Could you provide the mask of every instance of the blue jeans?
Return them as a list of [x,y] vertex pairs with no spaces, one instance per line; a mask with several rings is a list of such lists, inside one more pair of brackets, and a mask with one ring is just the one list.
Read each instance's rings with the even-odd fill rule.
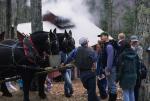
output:
[[103,99],[107,98],[108,95],[107,94],[106,87],[107,89],[107,81],[106,77],[100,80],[97,80],[97,84],[101,98]]
[[108,87],[109,93],[113,94],[117,94],[117,90],[116,81],[116,68],[114,66],[111,70],[111,72],[109,76],[107,78],[108,83]]
[[64,82],[65,80],[64,89],[65,95],[69,95],[68,96],[73,94],[73,91],[71,77],[71,69],[66,69],[66,72],[64,74]]
[[123,101],[135,101],[134,93],[134,89],[127,89],[123,90]]
[[80,78],[85,89],[87,89],[88,97],[88,101],[99,101],[97,96],[96,93],[96,74],[94,72],[88,71],[84,71],[86,72],[81,72],[80,74]]
[[21,79],[19,79],[18,82],[20,89],[24,88],[23,87],[23,80]]

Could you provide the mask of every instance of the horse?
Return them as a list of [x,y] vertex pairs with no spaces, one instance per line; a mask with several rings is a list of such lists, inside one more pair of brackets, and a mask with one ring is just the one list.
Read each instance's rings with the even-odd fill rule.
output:
[[[54,40],[50,42],[52,43],[50,44],[58,44],[56,45],[51,45],[50,50],[50,54],[53,55],[58,55],[60,51],[62,51],[67,54],[72,50],[75,48],[75,42],[73,36],[72,38],[72,33],[70,29],[69,34],[65,29],[65,32],[63,33],[57,33],[56,29],[52,30],[54,31],[50,30],[50,40]],[[43,74],[39,76],[38,79],[33,80],[33,85],[35,85],[33,86],[38,85],[38,87],[40,91],[41,92],[43,92],[40,94],[44,94],[40,97],[43,99],[47,97],[46,96],[44,93],[44,84],[47,74]],[[50,58],[46,57],[45,62],[44,60],[41,66],[41,68],[43,68],[51,65],[49,63],[49,59]],[[38,84],[35,83],[39,82],[38,83]],[[36,89],[35,87],[34,89]]]
[[72,32],[70,29],[68,33],[65,29],[64,33],[57,33],[56,29],[54,29],[53,34],[56,34],[58,38],[59,46],[59,50],[67,54],[71,52],[75,47],[75,41],[73,37],[72,36]]
[[[59,39],[60,47],[61,53],[60,51],[61,58],[61,62],[65,61],[66,57],[67,55],[68,57],[68,55],[75,47],[75,41],[73,37],[72,38],[72,33],[70,29],[69,33],[65,30],[64,34],[61,33],[57,33],[58,39]],[[71,79],[71,74],[70,76],[71,72],[71,69],[67,69],[67,70],[60,71],[62,75],[63,76],[65,81],[64,88],[64,93],[66,97],[71,97],[71,96],[73,93],[73,89],[71,85],[66,81],[70,81]],[[67,78],[66,80],[66,75],[68,75]],[[56,32],[56,31],[57,30],[53,31]]]
[[[70,29],[69,33],[67,33],[66,29],[64,33],[58,33],[57,34],[56,29],[54,29],[53,33],[51,29],[49,35],[48,39],[49,38],[50,40],[50,54],[53,55],[59,54],[60,51],[62,51],[66,53],[69,53],[73,48],[74,50],[75,44],[75,42],[73,36],[72,38],[72,33]],[[46,95],[44,91],[44,85],[45,79],[47,74],[43,74],[39,76],[38,77],[38,81],[39,91],[39,95],[41,99],[42,97],[42,99],[46,98]],[[40,62],[40,67],[43,68],[49,66],[49,62],[48,58],[45,58],[45,60]],[[25,35],[26,34],[21,33],[18,31],[17,32],[18,40],[19,40],[21,44],[23,39],[24,39]],[[6,84],[2,84],[3,90],[4,93],[5,91],[4,95],[9,96],[10,94],[7,89],[5,85]],[[14,42],[16,41],[12,40],[7,41],[9,40],[1,42],[8,45],[12,45],[16,43]],[[29,96],[28,93],[27,95]],[[25,99],[24,101],[26,101]],[[31,83],[31,80],[30,81]],[[29,88],[29,85],[28,86]],[[27,97],[26,98],[27,100]]]
[[[29,98],[29,89],[30,83],[35,73],[40,70],[41,61],[43,61],[43,59],[44,53],[49,54],[50,54],[50,44],[49,39],[50,35],[49,32],[39,31],[31,34],[28,38],[29,42],[28,41],[26,45],[30,45],[31,49],[32,48],[30,52],[25,52],[25,48],[23,43],[15,40],[5,40],[1,42],[0,47],[0,75],[1,79],[8,78],[13,76],[20,75],[23,81],[23,88],[24,96],[23,100],[26,101],[30,101]],[[5,84],[3,83],[2,82],[1,87],[2,91],[4,96],[8,96],[10,94]],[[26,56],[26,54],[25,53],[29,54],[31,55]],[[42,96],[42,93],[38,93],[41,94]],[[45,95],[44,92],[43,95]],[[31,52],[32,54],[30,54]],[[34,57],[31,57],[32,56]]]
[[[39,91],[39,94],[40,98],[45,99],[47,97],[44,91],[44,86],[47,74],[48,73],[43,73],[45,74],[40,74],[40,75],[36,77],[32,80],[30,90],[35,91],[37,91],[37,87]],[[49,37],[50,43],[50,55],[58,55],[60,50],[59,47],[58,36],[57,38],[56,32],[55,34],[53,30],[53,33],[51,29],[50,32],[49,36],[51,37]],[[47,56],[45,56],[45,60],[41,62],[40,66],[42,67],[40,68],[44,68],[50,66],[49,61],[49,57]]]

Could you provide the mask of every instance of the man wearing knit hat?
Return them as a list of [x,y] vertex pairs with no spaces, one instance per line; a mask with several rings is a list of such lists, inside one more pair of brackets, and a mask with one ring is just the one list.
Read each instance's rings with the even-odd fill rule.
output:
[[69,63],[74,60],[75,60],[75,64],[78,69],[79,69],[80,73],[80,78],[85,89],[87,89],[88,97],[88,101],[99,101],[97,96],[96,93],[96,80],[95,65],[97,58],[97,57],[93,49],[89,47],[88,46],[88,42],[89,42],[88,38],[83,37],[79,39],[79,44],[82,45],[72,51],[69,55],[65,62],[61,65],[65,65]]

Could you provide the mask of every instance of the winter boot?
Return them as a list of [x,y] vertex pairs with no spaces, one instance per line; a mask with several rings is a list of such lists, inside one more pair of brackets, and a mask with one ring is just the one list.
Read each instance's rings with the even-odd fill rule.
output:
[[114,94],[110,93],[109,96],[109,100],[107,101],[116,101],[117,97],[117,94]]

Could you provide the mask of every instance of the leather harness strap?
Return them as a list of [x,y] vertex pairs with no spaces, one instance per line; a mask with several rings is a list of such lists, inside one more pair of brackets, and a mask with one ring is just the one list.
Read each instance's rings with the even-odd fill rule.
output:
[[[40,55],[36,48],[35,47],[31,37],[25,37],[23,41],[23,46],[25,55],[29,62],[37,64],[36,63],[35,57],[40,57]],[[35,54],[34,55],[34,53],[35,53]],[[31,54],[32,54],[32,55],[31,56]]]
[[19,43],[14,43],[16,44],[12,45],[0,44],[0,46],[2,46],[6,47],[11,48],[11,52],[12,60],[13,64],[17,64],[15,62],[15,53],[14,55],[15,48],[22,48],[20,49],[24,48],[16,45]]
[[[15,60],[15,50],[16,48],[20,48],[24,50],[25,56],[28,60],[29,62],[34,63],[35,63],[35,61],[31,59],[28,55],[28,46],[24,44],[26,43],[23,42],[23,47],[18,46],[17,47],[18,43],[17,41],[16,43],[12,45],[8,45],[0,43],[0,46],[2,46],[10,48],[11,50],[12,64],[17,65],[16,61]],[[39,56],[40,58],[40,56],[36,48],[35,47],[33,42],[32,41],[31,37],[28,38],[29,43],[31,46],[33,50],[34,53],[35,51],[36,56]],[[26,36],[26,38],[27,38],[27,37]]]

